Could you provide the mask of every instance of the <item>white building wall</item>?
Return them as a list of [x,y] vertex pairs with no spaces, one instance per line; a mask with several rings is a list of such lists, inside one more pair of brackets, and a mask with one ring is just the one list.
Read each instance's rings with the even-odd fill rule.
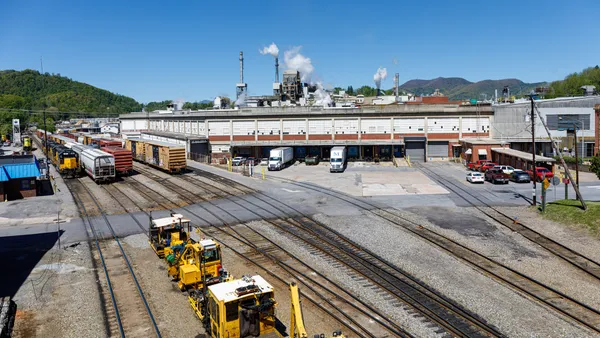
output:
[[207,122],[205,121],[197,121],[198,129],[198,135],[203,136],[207,136],[206,129]]
[[283,134],[286,135],[304,135],[306,132],[306,122],[303,118],[302,120],[283,120]]
[[209,121],[208,124],[209,132],[209,136],[217,136],[230,135],[230,122],[228,121]]
[[335,119],[334,121],[335,133],[338,134],[357,134],[359,133],[358,124],[358,119]]
[[233,135],[254,135],[255,133],[255,124],[254,120],[240,121],[234,120],[233,123]]
[[427,118],[428,133],[459,133],[459,118]]
[[330,134],[331,134],[332,128],[332,120],[330,119],[312,120],[313,119],[309,120],[309,134],[313,135]]
[[464,136],[468,136],[469,133],[488,133],[490,130],[490,121],[489,117],[474,118],[470,117],[463,117],[462,119],[461,130]]
[[258,128],[257,132],[259,136],[262,135],[279,135],[281,132],[280,120],[258,120]]
[[394,118],[394,132],[397,133],[409,134],[412,133],[424,133],[424,129],[425,119],[423,118]]
[[364,134],[378,134],[391,133],[391,121],[389,118],[385,119],[381,119],[361,118],[361,132]]
[[192,122],[190,121],[186,121],[184,122],[185,128],[185,133],[187,134],[191,134],[192,130],[191,132],[191,126]]

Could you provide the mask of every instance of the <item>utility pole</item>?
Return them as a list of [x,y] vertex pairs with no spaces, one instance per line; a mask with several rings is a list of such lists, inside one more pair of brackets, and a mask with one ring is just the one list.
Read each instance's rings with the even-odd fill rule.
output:
[[534,103],[534,99],[533,95],[530,96],[531,102],[531,112],[532,134],[532,161],[533,167],[532,171],[533,175],[532,179],[533,185],[532,199],[532,203],[535,207],[537,205],[536,196],[536,183],[537,177],[536,162],[535,158],[536,154],[535,133],[535,120]]
[[578,156],[578,149],[576,128],[577,128],[575,121],[573,122],[574,132],[574,142],[575,152],[575,156],[576,164],[575,162],[576,172],[576,184],[579,189],[579,166],[578,161],[579,163]]
[[[48,162],[48,141],[47,135],[46,116],[46,112],[44,109],[43,114],[44,133],[44,139],[45,137],[44,143],[46,152],[46,162]],[[49,165],[48,163],[47,165]]]

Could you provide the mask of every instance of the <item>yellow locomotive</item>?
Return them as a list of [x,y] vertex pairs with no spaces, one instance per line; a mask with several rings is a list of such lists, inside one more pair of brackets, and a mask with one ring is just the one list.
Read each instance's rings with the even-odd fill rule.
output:
[[46,155],[51,161],[61,176],[68,177],[77,177],[79,173],[79,158],[77,153],[70,149],[60,144],[52,142],[51,144],[49,141],[49,154]]

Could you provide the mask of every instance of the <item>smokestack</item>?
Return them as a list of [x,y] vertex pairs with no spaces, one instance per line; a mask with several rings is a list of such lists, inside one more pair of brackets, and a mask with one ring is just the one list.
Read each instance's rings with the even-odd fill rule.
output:
[[243,53],[241,50],[239,55],[240,67],[240,83],[244,83],[243,76]]
[[279,83],[279,66],[278,57],[275,57],[275,77],[276,75],[275,83]]
[[395,87],[395,101],[398,102],[399,98],[399,73],[395,73],[394,79]]

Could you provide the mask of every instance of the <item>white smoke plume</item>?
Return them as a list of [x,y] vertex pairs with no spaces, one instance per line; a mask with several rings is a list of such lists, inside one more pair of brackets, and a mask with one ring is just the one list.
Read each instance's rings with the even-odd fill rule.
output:
[[185,99],[181,98],[177,98],[179,99],[174,100],[171,102],[176,110],[182,110],[185,103]]
[[309,83],[311,82],[312,74],[314,70],[311,59],[299,53],[302,46],[296,46],[291,49],[284,52],[284,62],[287,69],[299,71],[301,77],[301,81]]
[[380,89],[381,85],[381,82],[386,79],[387,75],[387,69],[382,67],[379,67],[377,71],[374,75],[374,79],[377,89]]
[[263,47],[263,49],[258,51],[263,55],[271,54],[273,57],[278,57],[279,53],[279,50],[276,44],[274,43],[273,43],[267,47]]
[[329,93],[327,93],[320,82],[316,82],[317,89],[314,93],[314,96],[315,100],[313,105],[327,107],[331,105],[333,101],[331,98]]
[[234,103],[234,107],[237,106],[243,106],[245,104],[247,97],[246,93],[242,93],[239,97]]

